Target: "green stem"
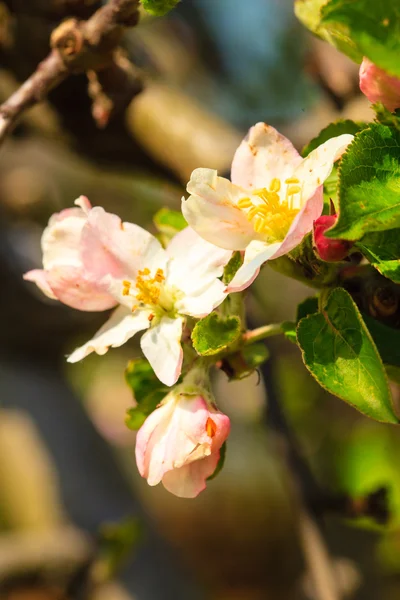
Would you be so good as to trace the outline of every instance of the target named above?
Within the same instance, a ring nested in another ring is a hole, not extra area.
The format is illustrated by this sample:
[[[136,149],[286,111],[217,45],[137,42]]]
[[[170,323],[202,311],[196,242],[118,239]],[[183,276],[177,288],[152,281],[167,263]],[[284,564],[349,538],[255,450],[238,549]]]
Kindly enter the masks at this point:
[[[271,324],[259,327],[253,330],[248,331],[243,334],[243,340],[245,345],[248,345],[264,339],[270,337],[278,335],[283,333],[282,323],[275,324]]]

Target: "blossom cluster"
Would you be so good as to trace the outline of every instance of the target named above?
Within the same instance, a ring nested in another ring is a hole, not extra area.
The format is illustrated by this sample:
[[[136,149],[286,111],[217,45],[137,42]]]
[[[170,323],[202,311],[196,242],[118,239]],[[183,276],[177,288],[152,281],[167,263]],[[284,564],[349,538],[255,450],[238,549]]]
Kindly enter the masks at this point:
[[[193,323],[209,314],[222,304],[230,292],[240,292],[252,284],[264,262],[291,252],[313,228],[323,211],[323,183],[354,136],[345,134],[328,140],[303,159],[288,139],[266,123],[257,123],[250,131],[237,150],[232,163],[231,181],[219,176],[215,170],[201,168],[194,171],[187,186],[188,198],[182,198],[182,212],[189,226],[177,233],[165,248],[155,236],[137,225],[120,221],[119,217],[91,204],[83,195],[75,202],[75,206],[52,216],[42,236],[43,268],[25,273],[25,279],[34,282],[46,296],[81,311],[100,311],[114,309],[102,328],[87,342],[68,357],[69,362],[80,361],[92,352],[102,355],[110,348],[120,346],[142,331],[140,343],[143,352],[161,383],[173,388],[146,420],[137,434],[136,455],[138,469],[151,486],[161,482],[171,492],[182,497],[194,497],[205,488],[206,481],[216,469],[230,426],[229,418],[217,409],[209,388],[208,369],[201,361],[192,360],[188,369],[183,368],[184,348],[189,345]],[[223,284],[224,269],[235,251],[240,251],[244,260],[228,285]],[[182,373],[183,381],[177,384]]]

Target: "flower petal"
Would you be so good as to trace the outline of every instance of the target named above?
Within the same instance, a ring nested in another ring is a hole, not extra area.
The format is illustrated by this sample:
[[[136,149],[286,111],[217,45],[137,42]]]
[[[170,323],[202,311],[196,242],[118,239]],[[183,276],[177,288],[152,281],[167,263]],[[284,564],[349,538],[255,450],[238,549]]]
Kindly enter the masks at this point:
[[[102,355],[106,353],[110,347],[119,347],[138,332],[149,327],[148,311],[137,311],[132,314],[129,310],[124,307],[118,307],[113,313],[110,318],[96,334],[94,337],[81,347],[77,349],[68,357],[67,362],[74,363],[80,361],[92,352]]]
[[[249,245],[245,252],[243,265],[239,268],[234,277],[228,286],[225,292],[237,292],[246,289],[255,279],[259,272],[261,265],[272,257],[282,247],[280,242],[268,245],[267,243],[258,240],[254,240]]]
[[[199,493],[205,489],[207,478],[213,474],[218,464],[220,456],[220,449],[223,443],[229,435],[230,427],[230,419],[225,415],[218,412],[210,412],[209,415],[216,425],[216,433],[211,442],[211,454],[200,459],[187,463],[181,467],[166,472],[162,478],[162,482],[165,488],[178,497],[191,498],[196,497]]]
[[[195,295],[207,290],[208,287],[213,284],[216,279],[223,274],[224,267],[231,258],[232,252],[218,247],[202,239],[192,228],[188,227],[179,233],[173,238],[166,251],[169,256],[173,257],[168,270],[167,281],[169,285],[177,287],[186,294]]]
[[[162,383],[169,386],[173,385],[179,378],[182,366],[183,354],[181,343],[183,320],[180,316],[174,319],[165,316],[151,326],[151,328],[141,337],[141,347],[144,354],[149,361],[155,373]]]
[[[360,76],[360,89],[368,99],[372,103],[382,102],[386,109],[392,112],[400,107],[400,79],[390,75],[378,67],[368,59],[365,56],[360,67],[359,78]]]
[[[339,159],[354,138],[352,134],[345,134],[332,138],[324,143],[310,153],[293,172],[293,177],[297,178],[302,184],[302,204],[304,205],[309,199],[313,197],[316,191],[324,182],[331,172],[335,161]]]
[[[175,400],[168,400],[152,412],[146,419],[144,423],[137,433],[135,453],[137,465],[140,475],[148,480],[149,485],[156,485],[160,482],[165,471],[164,467],[165,463],[164,457],[167,432],[172,420],[176,406]],[[175,448],[174,440],[172,442]]]
[[[57,299],[49,285],[47,279],[47,271],[40,269],[35,269],[28,272],[23,275],[23,279],[27,281],[34,282],[43,293],[48,297],[55,300]]]
[[[203,291],[196,295],[188,294],[177,300],[175,306],[179,313],[197,318],[201,318],[207,315],[224,301],[227,295],[226,290],[226,285],[222,283],[219,279],[214,279],[212,283]]]
[[[233,183],[246,189],[268,188],[273,178],[277,178],[283,181],[290,176],[301,161],[300,155],[289,140],[272,127],[264,123],[256,123],[250,130],[236,151],[232,164],[231,177]]]
[[[114,307],[117,303],[113,296],[99,283],[89,278],[82,267],[64,266],[52,268],[47,274],[47,281],[49,286],[57,299],[67,305],[73,308],[84,311],[102,311]]]
[[[111,275],[116,278],[122,278],[132,279],[136,278],[138,270],[144,267],[151,268],[161,266],[160,262],[165,254],[158,240],[147,231],[136,225],[129,223],[123,223],[119,217],[105,211],[100,207],[95,207],[89,213],[86,224],[82,233],[82,244],[81,255],[85,268],[96,278],[101,278],[107,275]]]
[[[209,169],[196,169],[192,174],[186,190],[191,194],[187,200],[182,199],[182,212],[189,225],[203,238],[216,246],[230,250],[244,249],[255,235],[253,227],[248,221],[244,212],[235,205],[239,199],[249,195],[245,191],[232,184],[229,180],[217,176],[217,171]]]
[[[79,253],[79,245],[83,228],[87,218],[84,212],[79,208],[70,208],[53,215],[50,219],[48,225],[43,232],[42,239],[43,265],[45,270],[49,270],[56,266],[65,265],[69,265],[77,267],[81,267],[81,261]]]
[[[303,239],[306,235],[312,231],[314,221],[319,218],[322,213],[323,207],[323,188],[321,185],[307,202],[296,216],[285,238],[275,253],[270,257],[272,260],[286,254],[295,248]]]

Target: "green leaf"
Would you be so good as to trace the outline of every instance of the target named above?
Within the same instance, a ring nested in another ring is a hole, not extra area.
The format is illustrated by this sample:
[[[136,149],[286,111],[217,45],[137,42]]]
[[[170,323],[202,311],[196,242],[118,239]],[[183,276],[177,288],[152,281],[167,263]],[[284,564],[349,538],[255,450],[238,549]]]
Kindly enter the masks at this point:
[[[318,312],[318,296],[313,296],[307,298],[300,303],[297,308],[296,323],[297,323],[303,318],[311,314]]]
[[[324,7],[329,0],[295,0],[295,13],[299,20],[311,31],[316,35],[328,42],[357,62],[361,62],[362,56],[351,38],[343,32],[338,31],[331,24],[328,29],[321,21]]]
[[[375,268],[383,275],[396,283],[400,283],[400,229],[392,229],[382,232],[376,232],[365,235],[360,242],[357,243],[357,247]]]
[[[133,430],[139,429],[149,414],[154,411],[157,406],[169,391],[167,387],[162,385],[156,376],[148,361],[141,359],[130,361],[125,372],[125,378],[132,391],[138,405],[127,410],[125,422],[128,427]]]
[[[321,386],[353,406],[364,414],[376,420],[395,424],[399,421],[393,411],[390,392],[382,362],[371,336],[351,296],[344,289],[336,288],[329,295],[324,303],[322,313],[308,315],[299,322],[297,334],[305,365]]]
[[[400,330],[389,326],[375,319],[368,315],[363,315],[364,321],[376,345],[382,360],[385,365],[400,366]]]
[[[245,378],[252,374],[256,369],[268,359],[270,354],[266,345],[262,342],[258,342],[247,346],[244,346],[239,350],[223,358],[221,369],[227,374],[229,380],[240,380]]]
[[[153,221],[160,234],[161,240],[164,246],[167,246],[170,240],[180,231],[187,227],[187,223],[181,212],[166,208],[162,208],[153,216]]]
[[[154,16],[163,16],[173,9],[179,2],[181,0],[141,0],[144,8],[148,13]]]
[[[400,65],[399,61],[400,47],[400,6],[397,0],[331,0],[321,10],[321,25],[330,35],[337,46],[344,40],[355,46],[355,56],[367,56],[370,60],[390,74],[400,76]]]
[[[209,356],[217,354],[237,342],[241,335],[241,320],[236,316],[224,318],[220,317],[217,313],[214,312],[197,322],[192,332],[192,339],[194,348],[199,355],[205,356]]]
[[[333,137],[336,137],[345,134],[350,134],[354,135],[367,127],[367,124],[362,122],[357,122],[347,119],[345,120],[339,120],[322,129],[318,136],[312,139],[303,149],[301,155],[305,157],[319,146]]]
[[[369,128],[361,131],[350,145],[342,158],[340,168],[339,195],[339,217],[335,227],[326,232],[326,237],[353,240],[358,240],[366,233],[400,227],[400,132],[392,128],[379,124],[372,124]]]
[[[216,468],[213,473],[213,474],[208,477],[206,481],[210,481],[214,479],[221,471],[224,465],[226,456],[226,442],[224,442],[221,447],[220,450],[220,457],[217,464]]]
[[[224,269],[223,277],[222,279],[224,284],[229,284],[240,267],[243,263],[243,257],[241,252],[237,251],[233,253],[231,258],[227,264]]]

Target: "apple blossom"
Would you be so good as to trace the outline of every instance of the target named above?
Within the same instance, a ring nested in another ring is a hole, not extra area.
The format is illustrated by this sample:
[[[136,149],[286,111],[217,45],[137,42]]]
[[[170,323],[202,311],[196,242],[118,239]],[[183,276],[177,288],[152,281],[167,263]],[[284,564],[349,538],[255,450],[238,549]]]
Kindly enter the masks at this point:
[[[186,316],[202,317],[208,314],[226,298],[223,283],[218,279],[231,256],[230,251],[220,249],[204,240],[189,227],[178,233],[165,250],[155,237],[137,225],[122,222],[117,216],[106,212],[100,207],[91,208],[89,201],[80,199],[76,203],[81,207],[53,217],[43,235],[44,270],[27,273],[25,278],[36,282],[45,293],[77,308],[88,310],[98,310],[119,304],[109,319],[91,340],[73,352],[68,358],[68,362],[77,362],[92,352],[102,355],[111,347],[119,347],[139,331],[146,330],[141,339],[141,347],[159,379],[167,385],[174,385],[180,374],[183,355],[181,344],[182,331]]]
[[[81,196],[75,203],[79,208],[66,209],[53,215],[43,233],[41,241],[43,257],[43,269],[34,269],[24,275],[24,279],[34,282],[48,298],[59,300],[71,307],[89,311],[104,310],[115,306],[117,302],[114,297],[109,294],[104,286],[85,269],[80,250],[80,241],[83,229],[87,221],[87,212],[90,211],[91,206],[87,198]]]
[[[218,410],[200,394],[192,395],[178,391],[183,388],[179,386],[165,397],[158,408],[150,414],[138,432],[136,442],[136,459],[139,472],[152,487],[161,481],[166,489],[177,496],[187,498],[195,497],[206,488],[206,480],[215,472],[220,456],[220,450],[230,431],[230,419]]]
[[[312,229],[314,220],[320,216],[323,208],[323,183],[331,172],[334,163],[342,154],[354,136],[346,134],[331,139],[318,147],[303,160],[289,140],[272,127],[258,122],[250,131],[237,150],[232,163],[231,181],[218,176],[215,170],[202,168],[194,170],[186,189],[191,196],[182,200],[182,212],[190,226],[207,241],[226,249],[244,251],[244,261],[229,285],[226,291],[240,291],[249,286],[258,274],[261,265],[267,260],[277,258],[293,250]]]
[[[361,90],[371,103],[381,102],[387,109],[392,112],[400,107],[400,79],[390,75],[381,69],[364,56],[360,69],[359,76]]]

